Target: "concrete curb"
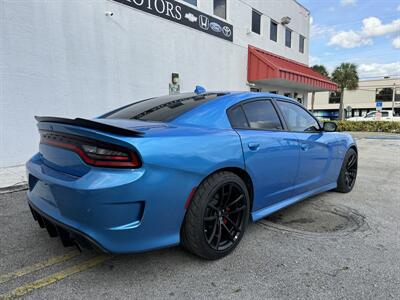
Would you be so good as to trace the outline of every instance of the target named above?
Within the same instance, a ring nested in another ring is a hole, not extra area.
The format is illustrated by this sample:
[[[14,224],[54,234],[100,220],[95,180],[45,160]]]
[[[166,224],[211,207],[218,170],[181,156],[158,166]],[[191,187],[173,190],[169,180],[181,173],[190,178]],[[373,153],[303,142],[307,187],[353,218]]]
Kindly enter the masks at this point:
[[[27,182],[19,182],[21,183],[13,184],[15,185],[0,188],[0,195],[3,194],[16,192],[26,190],[28,189],[28,185]]]

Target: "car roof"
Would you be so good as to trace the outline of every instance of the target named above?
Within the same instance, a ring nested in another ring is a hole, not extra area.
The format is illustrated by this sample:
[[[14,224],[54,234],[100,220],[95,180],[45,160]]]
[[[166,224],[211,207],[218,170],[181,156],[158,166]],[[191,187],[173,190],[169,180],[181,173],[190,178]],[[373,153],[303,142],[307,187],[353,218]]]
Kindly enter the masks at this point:
[[[287,100],[292,101],[296,103],[298,103],[297,101],[291,98],[278,94],[266,92],[261,92],[241,91],[208,91],[207,94],[215,94],[213,93],[222,94],[226,94],[223,96],[241,96],[239,97],[244,99],[243,100],[246,98],[250,99],[251,98],[263,97],[267,98],[271,98]],[[223,97],[221,96],[215,100],[219,100]]]
[[[253,99],[262,98],[270,98],[286,100],[298,104],[298,102],[290,98],[278,94],[258,92],[242,91],[208,91],[203,94],[222,94],[214,99],[200,105],[184,113],[169,123],[176,124],[181,124],[224,129],[231,129],[230,123],[226,114],[226,110],[240,102]],[[187,96],[192,95],[188,93]]]

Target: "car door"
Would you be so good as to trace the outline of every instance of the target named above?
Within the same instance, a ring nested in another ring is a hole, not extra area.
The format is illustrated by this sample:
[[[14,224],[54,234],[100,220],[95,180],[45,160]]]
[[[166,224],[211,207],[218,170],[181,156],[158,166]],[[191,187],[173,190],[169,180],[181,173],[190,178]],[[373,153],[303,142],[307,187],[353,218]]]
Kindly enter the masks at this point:
[[[376,114],[376,112],[374,111],[372,112],[366,113],[368,114],[364,117],[366,121],[371,121],[375,120]]]
[[[335,161],[337,156],[338,146],[337,134],[330,132],[324,132],[321,128],[318,122],[313,115],[308,112],[304,107],[292,101],[288,101],[277,99],[276,103],[285,121],[288,128],[296,137],[299,142],[300,150],[300,156],[298,173],[295,183],[295,191],[296,195],[305,193],[332,183],[328,181],[333,179],[337,168]]]
[[[246,169],[249,173],[253,181],[254,193],[253,210],[255,211],[259,209],[288,198],[293,194],[293,187],[299,164],[299,145],[294,133],[286,131],[276,110],[276,107],[270,99],[253,99],[241,103],[231,108],[228,113],[232,126],[238,133],[241,139]]]
[[[382,111],[381,114],[381,120],[386,121],[390,121],[391,119],[389,116],[389,112],[387,111]]]

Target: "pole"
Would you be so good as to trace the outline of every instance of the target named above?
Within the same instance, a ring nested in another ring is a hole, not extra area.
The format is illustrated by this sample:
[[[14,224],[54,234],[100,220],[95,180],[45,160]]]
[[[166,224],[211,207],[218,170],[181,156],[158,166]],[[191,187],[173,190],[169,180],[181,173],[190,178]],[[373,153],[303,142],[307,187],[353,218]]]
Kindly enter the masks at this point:
[[[311,108],[311,112],[314,113],[314,109],[315,97],[315,91],[312,92]]]
[[[392,101],[392,116],[394,116],[394,109],[395,103],[396,87],[396,83],[394,83],[393,86]]]

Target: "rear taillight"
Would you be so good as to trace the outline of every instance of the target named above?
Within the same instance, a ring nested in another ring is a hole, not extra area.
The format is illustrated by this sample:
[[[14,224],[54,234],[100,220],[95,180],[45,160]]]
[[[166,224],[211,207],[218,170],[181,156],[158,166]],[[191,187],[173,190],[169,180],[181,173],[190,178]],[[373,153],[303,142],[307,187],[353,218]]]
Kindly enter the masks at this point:
[[[90,165],[101,167],[130,168],[137,168],[141,166],[141,162],[136,152],[134,151],[120,146],[109,144],[95,140],[67,134],[56,132],[40,131],[41,138],[40,143],[50,145],[69,150],[78,154],[84,162]]]

